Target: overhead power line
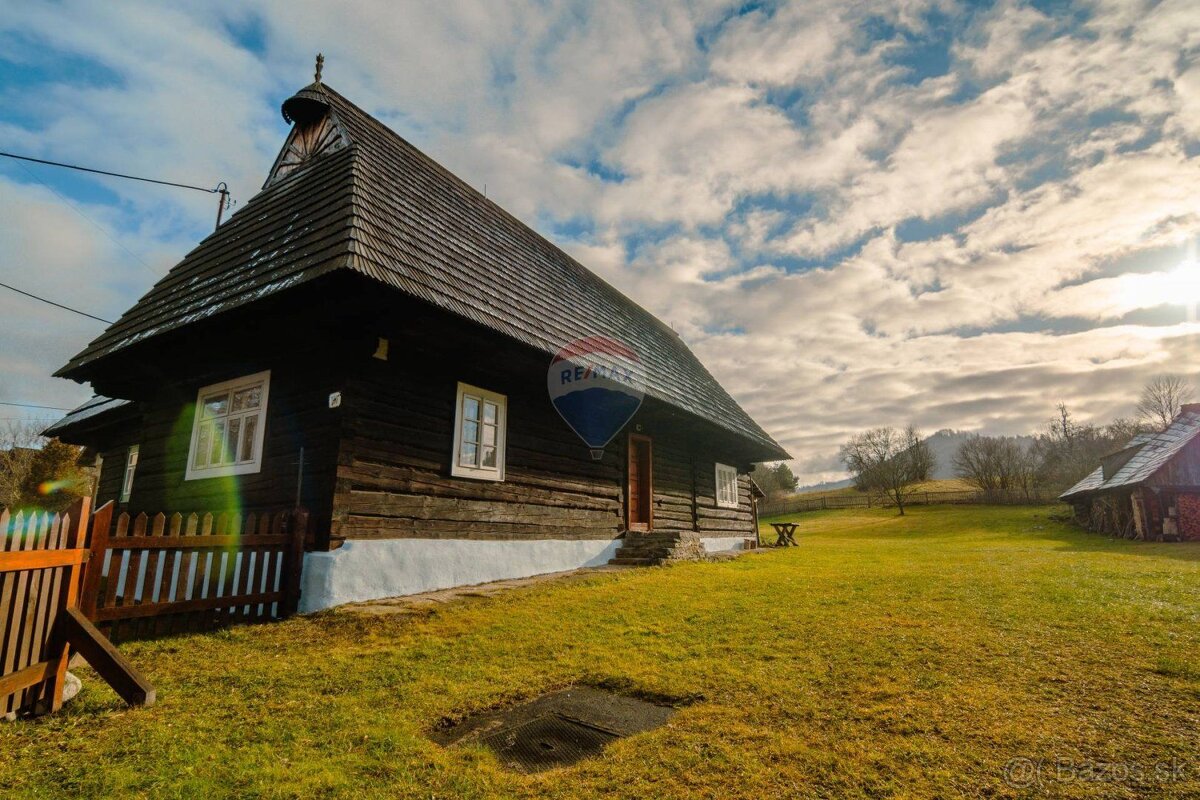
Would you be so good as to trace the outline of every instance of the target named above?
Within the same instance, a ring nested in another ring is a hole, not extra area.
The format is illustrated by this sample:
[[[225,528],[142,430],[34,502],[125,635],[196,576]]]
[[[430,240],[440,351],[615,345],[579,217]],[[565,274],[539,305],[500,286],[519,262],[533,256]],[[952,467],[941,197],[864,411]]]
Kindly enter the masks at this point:
[[[23,408],[38,409],[62,411],[67,411],[71,410],[70,408],[60,407],[55,407],[43,405],[32,404],[12,402],[6,402],[0,401],[0,405]]]
[[[186,184],[142,177],[102,170],[76,165],[24,156],[0,151],[0,156],[36,163],[76,170],[90,173],[163,185],[194,190],[209,193],[218,193],[222,191],[219,184],[217,188],[207,188]]]
[[[220,195],[216,220],[216,227],[220,226],[223,212],[230,204],[230,193],[225,182],[220,182],[213,188],[209,188],[176,182],[131,175],[77,165],[26,156],[0,151],[0,156],[22,161],[52,166],[101,175],[191,190]]]
[[[64,310],[107,324],[113,324],[113,321],[102,318],[94,315],[20,289],[4,283],[0,283],[0,287],[8,289],[14,292]]]

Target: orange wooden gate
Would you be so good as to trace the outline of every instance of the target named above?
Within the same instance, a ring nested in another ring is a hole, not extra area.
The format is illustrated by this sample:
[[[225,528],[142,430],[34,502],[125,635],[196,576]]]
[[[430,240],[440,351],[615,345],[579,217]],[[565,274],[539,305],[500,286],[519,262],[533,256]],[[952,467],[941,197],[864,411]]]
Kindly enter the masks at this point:
[[[54,711],[61,705],[68,655],[68,647],[55,637],[56,624],[67,608],[76,605],[82,565],[86,562],[89,553],[83,546],[88,518],[88,503],[85,499],[63,514],[36,513],[11,515],[5,510],[0,510],[0,711],[5,714],[40,704]]]

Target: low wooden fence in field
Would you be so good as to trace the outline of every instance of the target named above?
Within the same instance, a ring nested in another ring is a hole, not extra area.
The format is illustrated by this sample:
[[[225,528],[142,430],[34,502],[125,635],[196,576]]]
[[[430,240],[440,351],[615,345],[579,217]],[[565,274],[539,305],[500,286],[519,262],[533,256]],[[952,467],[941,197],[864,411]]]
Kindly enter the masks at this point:
[[[82,611],[115,642],[181,632],[208,630],[231,624],[283,618],[297,612],[308,514],[301,510],[272,513],[162,514],[114,515],[111,503],[97,511],[91,527],[91,562],[84,578]]]
[[[932,490],[915,492],[905,498],[905,506],[948,504],[1015,505],[1037,505],[1057,502],[1055,493],[1043,491],[990,493],[976,490]],[[895,501],[864,494],[809,495],[799,494],[764,501],[759,504],[759,515],[763,517],[782,514],[831,509],[894,507]]]

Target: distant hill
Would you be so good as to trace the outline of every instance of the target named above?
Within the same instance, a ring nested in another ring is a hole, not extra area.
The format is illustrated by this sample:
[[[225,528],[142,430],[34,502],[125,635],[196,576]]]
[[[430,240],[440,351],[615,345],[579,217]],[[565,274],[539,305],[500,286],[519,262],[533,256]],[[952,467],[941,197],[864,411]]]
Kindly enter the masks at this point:
[[[821,493],[848,488],[853,485],[853,480],[849,478],[837,481],[830,481],[799,487],[796,493]]]
[[[973,434],[969,432],[943,429],[925,439],[935,457],[936,465],[930,479],[936,481],[957,479],[953,461],[961,444]],[[842,480],[825,482],[799,487],[797,493],[819,493],[832,492],[853,486],[853,479],[847,478]],[[1032,447],[1034,440],[1033,436],[1023,435],[1011,437],[1025,448]]]
[[[931,478],[937,480],[951,479],[956,477],[953,461],[961,444],[974,434],[968,432],[945,429],[937,432],[925,440],[935,456],[936,466]],[[1022,447],[1027,448],[1032,446],[1034,442],[1034,436],[1025,435],[1021,436],[1008,437],[1017,441]]]

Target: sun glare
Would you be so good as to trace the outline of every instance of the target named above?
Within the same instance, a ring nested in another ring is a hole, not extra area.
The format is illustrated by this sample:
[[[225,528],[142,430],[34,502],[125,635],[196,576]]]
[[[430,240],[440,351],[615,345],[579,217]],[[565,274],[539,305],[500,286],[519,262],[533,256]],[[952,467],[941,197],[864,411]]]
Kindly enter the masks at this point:
[[[1193,259],[1187,259],[1171,273],[1171,279],[1172,302],[1181,304],[1190,305],[1200,303],[1200,263]]]

